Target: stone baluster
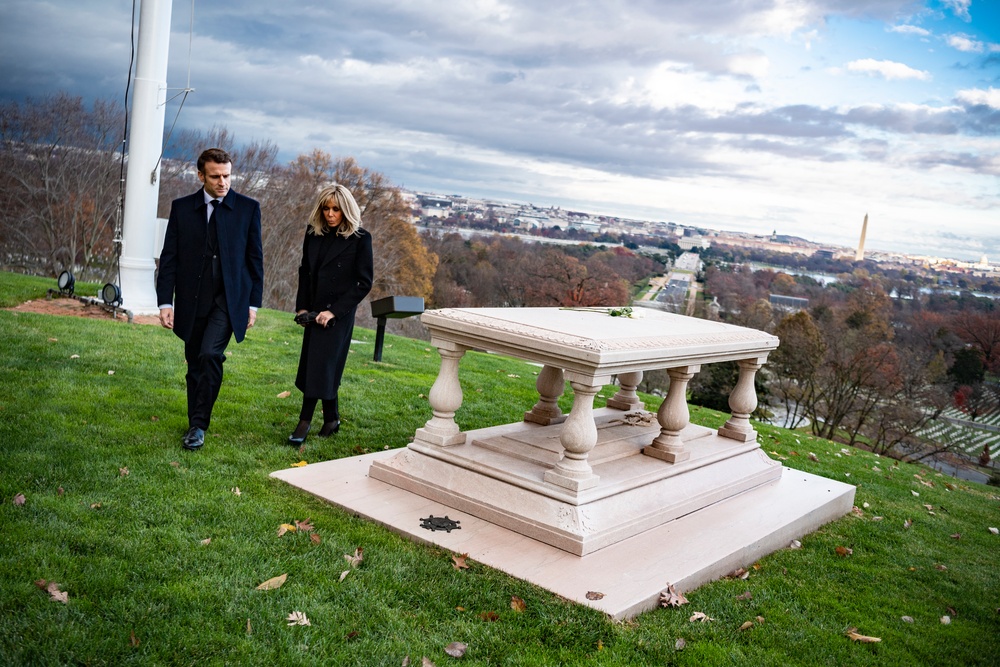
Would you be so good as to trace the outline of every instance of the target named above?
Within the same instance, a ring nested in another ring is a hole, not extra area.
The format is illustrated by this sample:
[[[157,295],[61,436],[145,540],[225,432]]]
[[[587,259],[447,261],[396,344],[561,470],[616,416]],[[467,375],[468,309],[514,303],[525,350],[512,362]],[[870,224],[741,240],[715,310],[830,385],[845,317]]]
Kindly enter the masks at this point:
[[[643,454],[672,463],[682,462],[690,458],[690,452],[686,448],[680,434],[688,425],[690,421],[689,409],[686,400],[686,392],[689,381],[700,370],[700,366],[687,366],[668,369],[670,384],[667,396],[661,404],[657,414],[658,421],[661,427],[661,432],[651,443],[643,449]]]
[[[634,372],[622,373],[618,375],[618,379],[620,388],[616,394],[606,402],[607,407],[615,408],[623,411],[644,410],[644,404],[639,398],[636,393],[636,389],[641,382],[643,377],[643,371],[636,371]]]
[[[536,380],[536,388],[539,394],[539,399],[532,409],[524,414],[524,421],[544,425],[560,423],[566,421],[566,416],[562,412],[558,404],[558,400],[563,393],[565,386],[564,373],[561,368],[545,365]]]
[[[436,343],[441,359],[441,364],[439,373],[429,393],[428,399],[434,416],[423,427],[416,430],[414,441],[440,446],[450,446],[465,443],[466,435],[461,432],[454,418],[457,410],[461,407],[463,396],[458,374],[459,363],[466,350],[460,346],[449,343]]]
[[[729,398],[729,404],[731,411],[731,417],[718,432],[720,436],[744,442],[756,440],[757,433],[749,423],[749,416],[756,408],[758,403],[754,383],[755,373],[762,367],[764,359],[753,358],[738,361],[739,375],[738,381]]]
[[[570,381],[574,392],[574,402],[569,416],[562,426],[560,436],[560,441],[564,449],[564,456],[555,466],[544,473],[543,478],[547,482],[576,492],[597,486],[600,477],[594,473],[588,461],[589,453],[597,443],[598,435],[593,414],[593,400],[603,385],[599,384],[593,385]]]

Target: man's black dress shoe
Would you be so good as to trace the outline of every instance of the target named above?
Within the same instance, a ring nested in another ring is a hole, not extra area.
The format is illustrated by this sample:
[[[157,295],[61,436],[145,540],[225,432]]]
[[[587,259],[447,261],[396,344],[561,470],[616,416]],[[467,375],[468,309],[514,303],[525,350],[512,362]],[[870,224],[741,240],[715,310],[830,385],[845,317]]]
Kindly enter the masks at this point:
[[[293,432],[288,438],[288,442],[293,445],[301,445],[305,440],[310,429],[311,423],[307,421],[301,420]]]
[[[321,437],[327,437],[338,432],[340,424],[340,420],[337,420],[329,422],[325,422],[318,435]]]
[[[201,448],[204,444],[205,433],[203,429],[196,427],[191,427],[184,436],[182,445],[184,449],[191,450],[196,450]]]

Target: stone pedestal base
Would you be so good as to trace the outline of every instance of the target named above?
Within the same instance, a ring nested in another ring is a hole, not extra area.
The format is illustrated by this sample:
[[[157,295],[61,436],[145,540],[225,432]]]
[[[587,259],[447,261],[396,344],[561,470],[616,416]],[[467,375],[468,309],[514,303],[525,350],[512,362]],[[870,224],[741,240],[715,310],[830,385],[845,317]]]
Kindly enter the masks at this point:
[[[544,588],[564,598],[621,620],[658,607],[659,595],[669,582],[686,594],[701,585],[752,563],[851,511],[855,487],[807,473],[785,468],[782,477],[581,557],[397,487],[368,477],[372,464],[399,456],[399,449],[276,471],[273,476],[418,542],[436,545]],[[432,515],[460,520],[460,530],[434,532],[421,528],[421,520]],[[604,594],[600,600],[587,597],[592,591]]]
[[[373,462],[369,476],[579,556],[584,556],[781,477],[782,466],[765,455],[754,442],[748,444],[717,436],[711,429],[689,424],[682,436],[691,454],[688,460],[672,464],[639,454],[659,433],[659,425],[634,425],[624,422],[619,411],[604,409],[594,412],[599,441],[588,458],[599,483],[574,487],[549,480],[562,454],[559,426],[544,427],[520,423],[468,432],[467,444],[443,448],[415,442],[392,457]]]

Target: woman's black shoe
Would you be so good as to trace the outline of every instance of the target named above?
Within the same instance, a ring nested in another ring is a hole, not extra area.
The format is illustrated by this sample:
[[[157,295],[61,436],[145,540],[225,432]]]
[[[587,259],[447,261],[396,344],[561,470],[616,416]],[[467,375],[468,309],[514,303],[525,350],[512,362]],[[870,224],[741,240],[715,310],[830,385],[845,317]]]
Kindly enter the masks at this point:
[[[301,420],[298,424],[294,431],[288,438],[288,442],[293,445],[301,445],[305,440],[310,429],[311,423],[307,421]]]
[[[338,432],[340,425],[340,420],[336,420],[331,422],[325,422],[321,430],[318,435],[321,437],[327,437]]]

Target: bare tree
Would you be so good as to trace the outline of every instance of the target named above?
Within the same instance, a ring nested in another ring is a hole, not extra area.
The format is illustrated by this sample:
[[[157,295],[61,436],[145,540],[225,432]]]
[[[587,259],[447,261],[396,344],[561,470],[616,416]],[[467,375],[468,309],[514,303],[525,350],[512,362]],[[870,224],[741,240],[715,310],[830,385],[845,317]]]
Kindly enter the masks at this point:
[[[88,110],[80,98],[63,94],[40,100],[29,100],[22,104],[10,103],[0,106],[0,163],[3,210],[0,227],[8,252],[15,251],[21,262],[53,275],[61,269],[70,269],[79,277],[98,280],[112,277],[115,252],[113,235],[120,216],[123,168],[120,147],[124,129],[124,115],[118,102],[97,100]]]

